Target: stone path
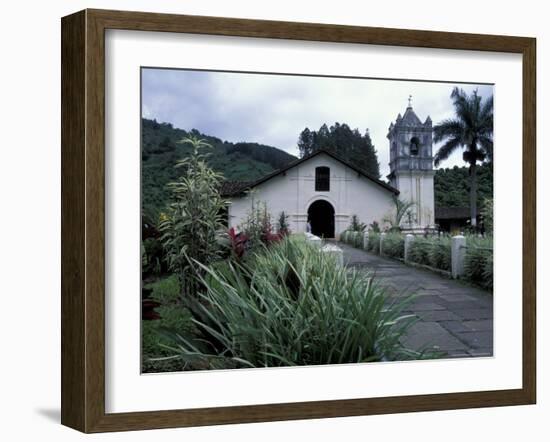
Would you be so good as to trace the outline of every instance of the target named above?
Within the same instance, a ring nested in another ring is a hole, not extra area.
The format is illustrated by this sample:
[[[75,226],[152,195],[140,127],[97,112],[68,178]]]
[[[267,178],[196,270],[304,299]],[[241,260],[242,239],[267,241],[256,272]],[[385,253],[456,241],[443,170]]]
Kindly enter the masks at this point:
[[[402,343],[411,349],[432,348],[446,353],[448,357],[477,357],[493,355],[493,308],[492,295],[484,290],[470,286],[458,281],[445,278],[429,271],[408,266],[396,260],[380,257],[342,243],[337,243],[344,251],[344,262],[347,266],[372,270],[385,286],[389,288],[392,298],[414,293],[418,296],[407,312],[414,314],[420,319],[403,339]]]

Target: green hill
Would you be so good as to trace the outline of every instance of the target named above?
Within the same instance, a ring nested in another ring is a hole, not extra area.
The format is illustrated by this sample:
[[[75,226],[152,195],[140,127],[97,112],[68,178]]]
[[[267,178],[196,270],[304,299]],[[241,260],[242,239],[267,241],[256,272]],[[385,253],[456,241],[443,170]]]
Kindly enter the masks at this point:
[[[173,167],[177,161],[185,157],[190,151],[190,145],[178,143],[181,139],[191,135],[202,139],[211,144],[213,148],[207,162],[215,170],[223,174],[226,180],[233,181],[252,181],[284,166],[297,158],[275,147],[253,143],[232,143],[201,133],[194,129],[188,132],[184,130],[175,128],[170,123],[159,123],[154,120],[142,119],[142,210],[147,214],[156,219],[159,212],[165,208],[170,198],[170,193],[166,188],[166,184],[176,179],[180,172]]]

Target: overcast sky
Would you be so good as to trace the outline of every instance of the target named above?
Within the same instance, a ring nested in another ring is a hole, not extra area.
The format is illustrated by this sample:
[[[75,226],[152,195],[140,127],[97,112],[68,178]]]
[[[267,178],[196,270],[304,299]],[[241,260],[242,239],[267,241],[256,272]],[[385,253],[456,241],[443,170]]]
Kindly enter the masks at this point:
[[[409,95],[412,95],[412,107],[423,123],[429,114],[435,124],[454,115],[450,95],[454,86],[458,86],[469,92],[477,88],[480,94],[485,97],[493,93],[493,86],[482,85],[367,79],[330,78],[302,76],[211,72],[147,68],[142,70],[142,116],[171,124],[185,130],[196,129],[203,133],[234,142],[245,141],[271,145],[298,156],[296,144],[299,134],[306,127],[316,131],[324,122],[330,127],[334,122],[347,123],[352,129],[358,128],[362,134],[368,128],[377,152],[383,178],[389,171],[389,142],[386,137],[390,123],[406,110]],[[440,166],[464,165],[461,154],[456,154]],[[434,145],[434,155],[437,149]]]

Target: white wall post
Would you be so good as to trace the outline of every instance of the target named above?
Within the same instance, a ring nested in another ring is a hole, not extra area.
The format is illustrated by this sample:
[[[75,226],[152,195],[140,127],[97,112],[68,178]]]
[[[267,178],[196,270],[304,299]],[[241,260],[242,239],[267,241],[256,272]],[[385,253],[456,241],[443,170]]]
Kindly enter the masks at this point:
[[[344,265],[343,252],[343,250],[337,246],[333,244],[326,244],[320,249],[322,253],[325,253],[333,257],[334,257],[336,264],[341,267]]]
[[[380,241],[379,250],[380,255],[383,255],[383,244],[386,234],[387,233],[381,233],[380,237]]]
[[[453,278],[458,278],[464,274],[464,263],[466,242],[466,238],[460,234],[456,236],[452,237],[451,252],[451,270]]]
[[[306,236],[306,240],[320,249],[323,244],[323,242],[321,238],[310,233],[306,232],[305,234]]]
[[[413,234],[408,234],[405,236],[404,243],[404,261],[407,262],[409,258],[409,255],[410,247],[415,238]]]
[[[366,250],[368,249],[368,244],[369,234],[367,230],[363,235],[363,249]]]

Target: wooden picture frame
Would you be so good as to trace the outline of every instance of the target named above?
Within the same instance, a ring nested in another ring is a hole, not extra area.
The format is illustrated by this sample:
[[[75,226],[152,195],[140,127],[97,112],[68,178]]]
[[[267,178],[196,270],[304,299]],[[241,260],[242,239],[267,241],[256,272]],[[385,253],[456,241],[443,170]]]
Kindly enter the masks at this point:
[[[62,407],[61,418],[63,424],[84,432],[97,432],[333,417],[528,404],[536,402],[536,149],[536,40],[532,38],[302,23],[100,10],[85,10],[62,18]],[[152,31],[315,41],[516,53],[522,55],[523,77],[523,323],[522,387],[518,389],[291,403],[109,414],[105,412],[105,165],[105,29]]]

